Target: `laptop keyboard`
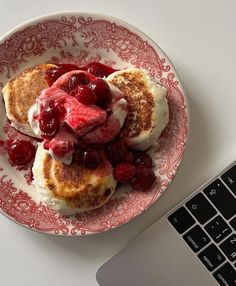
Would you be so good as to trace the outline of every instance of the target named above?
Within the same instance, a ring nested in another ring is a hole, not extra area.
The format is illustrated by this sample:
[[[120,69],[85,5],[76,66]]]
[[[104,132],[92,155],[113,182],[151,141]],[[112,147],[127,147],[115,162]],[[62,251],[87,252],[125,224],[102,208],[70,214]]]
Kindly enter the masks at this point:
[[[170,215],[168,216],[168,220],[182,237],[187,244],[196,254],[198,258],[212,274],[219,284],[225,286],[236,286],[236,164],[222,174],[216,179],[200,190]]]

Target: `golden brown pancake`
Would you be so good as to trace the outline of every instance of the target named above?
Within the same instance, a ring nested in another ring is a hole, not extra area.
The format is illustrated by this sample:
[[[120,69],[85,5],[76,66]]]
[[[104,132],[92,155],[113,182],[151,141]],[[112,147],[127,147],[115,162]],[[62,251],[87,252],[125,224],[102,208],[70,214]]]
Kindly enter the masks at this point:
[[[104,204],[111,196],[115,192],[116,182],[113,176],[113,168],[103,154],[102,163],[95,169],[89,169],[78,162],[67,165],[57,160],[53,159],[46,149],[45,151],[41,143],[37,151],[33,168],[34,182],[36,189],[45,203],[50,207],[64,214],[72,214],[97,208]]]
[[[164,88],[153,81],[144,70],[132,68],[128,69],[117,71],[107,77],[107,80],[120,89],[128,103],[128,114],[121,132],[121,137],[128,139],[128,144],[133,148],[140,150],[145,150],[154,144],[167,124],[169,118],[168,105],[166,97],[166,91]]]
[[[47,81],[45,80],[44,75],[48,69],[57,66],[50,64],[41,64],[43,65],[38,65],[31,68],[27,69],[8,82],[2,90],[5,103],[6,111],[8,119],[12,122],[14,126],[22,132],[27,134],[31,133],[31,129],[28,120],[28,111],[30,107],[34,104],[36,99],[40,94],[42,90],[48,87]]]

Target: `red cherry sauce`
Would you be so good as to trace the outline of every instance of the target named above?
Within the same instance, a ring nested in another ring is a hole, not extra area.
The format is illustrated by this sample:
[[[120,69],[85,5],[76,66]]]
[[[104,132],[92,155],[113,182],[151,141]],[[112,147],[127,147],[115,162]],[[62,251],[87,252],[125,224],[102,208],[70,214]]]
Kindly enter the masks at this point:
[[[110,67],[106,65],[96,62],[91,62],[83,67],[79,68],[90,73],[98,77],[106,77],[116,71],[118,71],[117,70]]]
[[[61,76],[66,73],[70,71],[77,70],[81,70],[89,72],[89,73],[98,77],[106,77],[111,74],[117,70],[103,64],[96,62],[92,62],[82,67],[72,64],[54,64],[58,67],[53,67],[49,69],[45,72],[45,78],[49,86],[50,86]],[[84,84],[88,84],[86,83],[81,83]]]
[[[71,71],[80,69],[77,65],[71,64],[54,64],[58,66],[57,67],[53,67],[49,69],[45,72],[45,78],[49,86],[51,86],[59,77],[68,72]]]
[[[42,137],[48,139],[52,138],[56,135],[60,128],[60,122],[62,118],[64,115],[65,111],[62,103],[57,103],[56,105],[54,101],[50,101],[43,107],[42,108],[40,114],[39,125],[40,129],[42,132]]]

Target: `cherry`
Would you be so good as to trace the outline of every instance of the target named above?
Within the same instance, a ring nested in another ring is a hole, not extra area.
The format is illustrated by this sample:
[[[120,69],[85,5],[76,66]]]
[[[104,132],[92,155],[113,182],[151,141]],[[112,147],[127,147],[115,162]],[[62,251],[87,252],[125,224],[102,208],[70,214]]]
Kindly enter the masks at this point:
[[[118,182],[123,183],[127,183],[131,182],[131,180],[135,178],[137,171],[137,167],[129,163],[121,162],[123,163],[118,164],[115,168],[113,173],[114,177]]]
[[[41,114],[41,118],[43,117],[44,120],[51,120],[55,115],[55,110],[57,113],[57,109],[56,111],[55,106],[53,102],[51,101],[47,103],[46,102],[45,106],[41,106],[40,110]]]
[[[58,66],[57,67],[53,67],[49,69],[45,72],[45,76],[44,76],[49,86],[50,86],[61,76],[66,73],[70,71],[77,70],[79,69],[78,66],[71,64],[54,64]]]
[[[109,85],[108,86],[107,82],[100,78],[96,78],[98,79],[93,80],[89,85],[91,88],[95,93],[97,97],[97,103],[99,104],[103,104],[111,102],[112,98],[112,96]]]
[[[97,168],[101,161],[101,159],[99,151],[91,149],[87,150],[86,150],[83,155],[83,161],[86,167],[90,169],[95,169]]]
[[[74,74],[69,78],[68,85],[68,91],[70,92],[74,90],[78,85],[84,85],[88,84],[88,80],[84,73],[80,73],[78,74]]]
[[[51,101],[41,108],[39,123],[39,127],[42,132],[42,137],[48,139],[52,138],[59,131],[60,127],[60,117],[64,111],[63,107],[59,103],[56,107],[55,104]]]
[[[86,149],[87,145],[81,137],[79,137],[78,136],[77,141],[75,144],[75,148],[78,149]]]
[[[132,164],[134,162],[135,158],[134,153],[130,151],[130,152],[127,153],[123,159],[123,161],[127,163],[131,163]]]
[[[96,95],[90,87],[85,85],[79,85],[71,92],[71,96],[73,96],[80,102],[86,105],[90,105],[95,104],[97,100]]]
[[[74,164],[81,165],[82,161],[83,163],[84,149],[75,149],[74,154],[73,152],[73,156],[72,163]]]
[[[30,142],[25,140],[21,140],[15,139],[17,140],[8,140],[7,143],[7,150],[9,158],[10,163],[13,165],[22,166],[22,165],[26,165],[33,161],[34,157],[35,157],[36,149],[34,145]]]
[[[58,132],[60,128],[60,123],[57,119],[53,118],[49,121],[42,119],[39,120],[39,125],[40,129],[42,132],[41,136],[46,139],[50,139],[54,137]]]
[[[107,151],[107,156],[112,165],[114,166],[121,162],[127,153],[128,149],[127,150],[127,146],[124,140],[116,140],[118,141],[113,141],[109,146],[108,144]]]
[[[146,167],[151,169],[152,167],[152,159],[147,153],[143,152],[139,151],[141,152],[136,152],[135,155],[135,159],[134,163],[136,166],[141,165],[146,166]]]
[[[136,176],[131,183],[132,187],[137,190],[140,191],[146,192],[147,191],[151,188],[156,179],[156,177],[153,171],[150,169],[142,165],[139,165],[137,169],[137,173]]]
[[[114,69],[103,64],[96,62],[92,62],[80,69],[87,71],[91,74],[95,75],[97,77],[102,77],[100,78],[106,77],[117,70]]]

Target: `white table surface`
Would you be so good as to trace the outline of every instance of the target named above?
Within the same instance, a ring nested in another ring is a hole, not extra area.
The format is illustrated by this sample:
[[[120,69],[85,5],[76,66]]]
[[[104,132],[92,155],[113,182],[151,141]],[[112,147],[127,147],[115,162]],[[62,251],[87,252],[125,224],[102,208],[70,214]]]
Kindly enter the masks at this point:
[[[236,158],[236,133],[235,129],[236,107],[236,0],[199,0],[195,1],[183,0],[135,0],[118,1],[106,0],[46,0],[32,1],[0,0],[0,34],[3,34],[13,27],[30,18],[55,11],[72,10],[96,12],[108,14],[119,17],[133,24],[151,37],[163,49],[173,62],[179,74],[188,97],[191,119],[191,131],[184,159],[176,177],[167,191],[155,205],[141,216],[124,226],[106,233],[85,237],[67,238],[44,235],[29,231],[9,221],[4,217],[0,216],[0,284],[4,286],[26,286],[71,285],[90,286],[97,285],[95,275],[97,268],[125,245],[131,239],[173,207],[202,183]]]

